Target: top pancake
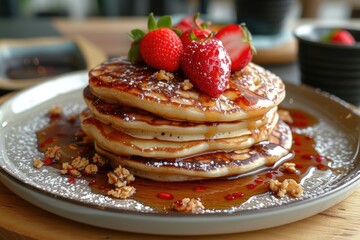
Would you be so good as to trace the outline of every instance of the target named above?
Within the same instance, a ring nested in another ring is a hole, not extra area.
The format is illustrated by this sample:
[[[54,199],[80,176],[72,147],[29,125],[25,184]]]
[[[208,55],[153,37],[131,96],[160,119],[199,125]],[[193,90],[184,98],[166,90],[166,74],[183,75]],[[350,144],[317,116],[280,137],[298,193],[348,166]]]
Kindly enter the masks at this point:
[[[92,93],[97,96],[108,102],[113,103],[117,102],[125,105],[142,109],[168,119],[184,120],[195,122],[225,122],[241,120],[263,115],[269,110],[279,104],[285,98],[285,87],[280,78],[268,71],[256,65],[251,63],[241,71],[232,74],[229,85],[225,92],[217,98],[212,98],[196,89],[185,90],[181,87],[185,78],[179,73],[175,73],[174,79],[168,81],[158,80],[154,74],[157,71],[144,65],[133,65],[122,57],[107,61],[89,71],[89,85]]]

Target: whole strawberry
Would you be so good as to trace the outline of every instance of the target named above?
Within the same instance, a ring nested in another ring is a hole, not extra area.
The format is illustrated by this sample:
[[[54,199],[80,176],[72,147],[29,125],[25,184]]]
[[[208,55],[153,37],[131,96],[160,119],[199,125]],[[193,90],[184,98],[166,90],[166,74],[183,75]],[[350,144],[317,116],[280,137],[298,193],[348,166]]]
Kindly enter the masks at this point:
[[[131,62],[135,63],[142,60],[151,67],[171,72],[177,71],[180,67],[183,50],[183,46],[180,38],[171,28],[171,19],[169,16],[165,16],[156,21],[152,13],[150,13],[148,21],[148,27],[149,31],[146,33],[138,29],[132,30],[130,36],[133,40],[132,46],[128,53],[128,57]]]
[[[217,97],[223,93],[228,86],[231,72],[231,63],[230,58],[226,50],[220,40],[211,38],[200,41],[192,41],[184,50],[182,61],[182,69],[185,75],[193,84],[196,87],[203,92],[212,97]]]
[[[238,71],[244,68],[252,59],[253,54],[256,52],[252,44],[251,34],[248,30],[245,25],[230,24],[224,27],[217,32],[214,37],[220,39],[224,45],[225,48],[228,52],[230,56],[232,64],[232,71]]]
[[[337,43],[347,45],[354,45],[356,42],[354,38],[349,31],[340,29],[339,29],[332,31],[332,32],[324,37],[324,41],[335,43]]]

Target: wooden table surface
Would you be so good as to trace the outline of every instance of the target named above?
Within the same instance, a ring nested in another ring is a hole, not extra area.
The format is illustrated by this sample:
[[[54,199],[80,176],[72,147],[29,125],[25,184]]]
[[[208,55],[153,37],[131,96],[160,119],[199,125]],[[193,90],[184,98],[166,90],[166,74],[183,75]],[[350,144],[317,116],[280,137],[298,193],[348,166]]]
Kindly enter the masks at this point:
[[[113,239],[184,239],[190,237],[146,235],[109,230],[90,226],[72,221],[45,211],[32,205],[16,195],[9,189],[0,182],[0,239]],[[278,227],[258,231],[217,236],[203,236],[191,237],[191,239],[222,239],[226,240],[239,239],[338,239],[360,239],[360,189],[357,189],[352,195],[340,203],[321,213],[303,220]],[[135,27],[145,28],[146,24],[142,18],[137,19],[123,18],[121,20],[116,19],[92,19],[85,21],[72,21],[64,19],[54,19],[54,26],[62,33],[69,36],[80,35],[86,38],[104,50],[110,55],[114,55],[126,53],[130,42],[125,34]],[[6,96],[0,99],[0,103],[5,100]],[[128,24],[119,24],[124,22]]]

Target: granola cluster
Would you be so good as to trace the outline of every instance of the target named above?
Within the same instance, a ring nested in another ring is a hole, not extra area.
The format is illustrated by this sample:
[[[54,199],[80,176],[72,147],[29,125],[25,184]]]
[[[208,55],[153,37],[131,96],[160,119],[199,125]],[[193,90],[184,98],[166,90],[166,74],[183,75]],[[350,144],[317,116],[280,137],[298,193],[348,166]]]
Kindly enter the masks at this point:
[[[38,169],[39,169],[44,165],[44,161],[41,159],[36,158],[36,159],[33,160],[33,166]]]
[[[294,197],[301,197],[303,194],[303,189],[301,185],[297,183],[294,179],[285,179],[285,180],[281,182],[277,180],[271,179],[269,183],[269,189],[273,192],[279,197],[282,198],[287,194],[288,194]]]
[[[68,174],[74,177],[79,177],[82,175],[95,175],[98,171],[98,166],[94,164],[90,164],[88,159],[78,156],[69,164],[68,162],[64,162],[62,165],[61,175],[62,174]]]
[[[181,200],[175,201],[172,205],[172,210],[179,212],[192,213],[196,214],[201,213],[203,212],[205,208],[204,207],[200,199],[191,198],[184,198]]]
[[[131,186],[128,186],[128,182],[129,183],[135,180],[134,176],[125,168],[119,165],[115,170],[110,172],[107,174],[108,178],[108,183],[113,185],[116,187],[107,192],[108,195],[117,198],[125,199],[131,196],[135,193],[135,188]]]
[[[186,91],[192,89],[194,86],[190,81],[189,79],[185,79],[181,84],[182,89]]]
[[[171,73],[164,70],[162,70],[155,72],[154,75],[155,78],[160,81],[162,80],[169,81],[173,79],[174,79],[174,75]]]
[[[292,117],[289,111],[281,109],[278,109],[278,112],[280,119],[290,124],[292,124],[294,122]]]
[[[296,169],[296,165],[295,163],[291,163],[287,162],[285,163],[280,167],[280,171],[291,173],[295,173],[299,170]]]
[[[46,158],[51,158],[56,160],[60,160],[60,159],[62,155],[61,151],[61,147],[57,146],[53,146],[51,147],[50,147],[46,150],[45,155]]]

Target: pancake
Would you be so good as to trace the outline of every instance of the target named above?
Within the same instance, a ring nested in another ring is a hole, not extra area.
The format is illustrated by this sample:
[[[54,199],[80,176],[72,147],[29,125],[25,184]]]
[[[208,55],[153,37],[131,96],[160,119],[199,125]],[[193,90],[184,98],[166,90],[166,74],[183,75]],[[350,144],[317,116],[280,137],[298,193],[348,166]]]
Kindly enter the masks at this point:
[[[261,142],[245,149],[233,151],[218,151],[196,155],[184,158],[177,158],[161,159],[147,158],[136,156],[126,156],[115,154],[96,143],[95,144],[96,151],[100,154],[110,159],[112,165],[115,169],[119,164],[129,169],[135,175],[157,181],[169,181],[173,182],[180,181],[186,181],[206,179],[231,176],[247,173],[263,166],[272,165],[279,161],[288,154],[292,144],[292,137],[290,128],[285,123],[280,120],[270,136],[268,141]]]
[[[130,156],[134,155],[146,157],[162,158],[175,157],[182,157],[196,154],[207,151],[224,150],[230,150],[246,148],[256,143],[267,139],[275,126],[279,118],[277,112],[269,122],[269,123],[263,126],[258,129],[254,129],[250,134],[238,137],[218,139],[209,139],[193,141],[176,142],[172,141],[166,141],[154,139],[143,139],[135,138],[106,124],[105,124],[93,117],[89,111],[85,110],[81,115],[81,125],[84,132],[104,148],[108,149],[117,154],[126,155]]]
[[[134,65],[127,61],[124,57],[120,57],[107,61],[89,71],[89,85],[92,93],[98,97],[109,103],[119,103],[126,106],[139,108],[165,118],[169,119],[184,120],[192,122],[231,122],[261,116],[279,104],[285,98],[285,87],[280,78],[259,66],[252,63],[248,64],[243,70],[232,74],[229,85],[225,92],[217,98],[212,98],[194,88],[187,90],[183,90],[182,85],[184,78],[180,73],[175,73],[174,78],[170,81],[158,80],[154,73],[157,71],[144,65]]]
[[[163,118],[138,108],[130,107],[118,104],[110,104],[95,96],[91,92],[88,86],[83,93],[85,101],[89,109],[96,119],[106,124],[110,125],[114,128],[121,131],[126,134],[136,138],[145,139],[156,139],[168,141],[189,141],[211,139],[215,139],[230,138],[248,135],[255,129],[265,125],[269,120],[273,118],[277,111],[277,107],[272,108],[264,115],[259,117],[233,122],[207,123],[195,123],[187,121],[176,121]]]
[[[258,129],[255,129],[251,134],[232,138],[191,141],[178,142],[157,140],[158,139],[143,139],[135,138],[105,124],[93,117],[90,112],[85,110],[81,115],[81,126],[83,130],[89,137],[93,138],[95,142],[104,148],[116,154],[131,156],[133,155],[146,157],[159,158],[172,158],[183,157],[209,151],[224,150],[230,150],[246,148],[258,142],[267,140],[271,132],[275,126],[279,118],[278,114],[274,115],[273,119],[267,124]]]

